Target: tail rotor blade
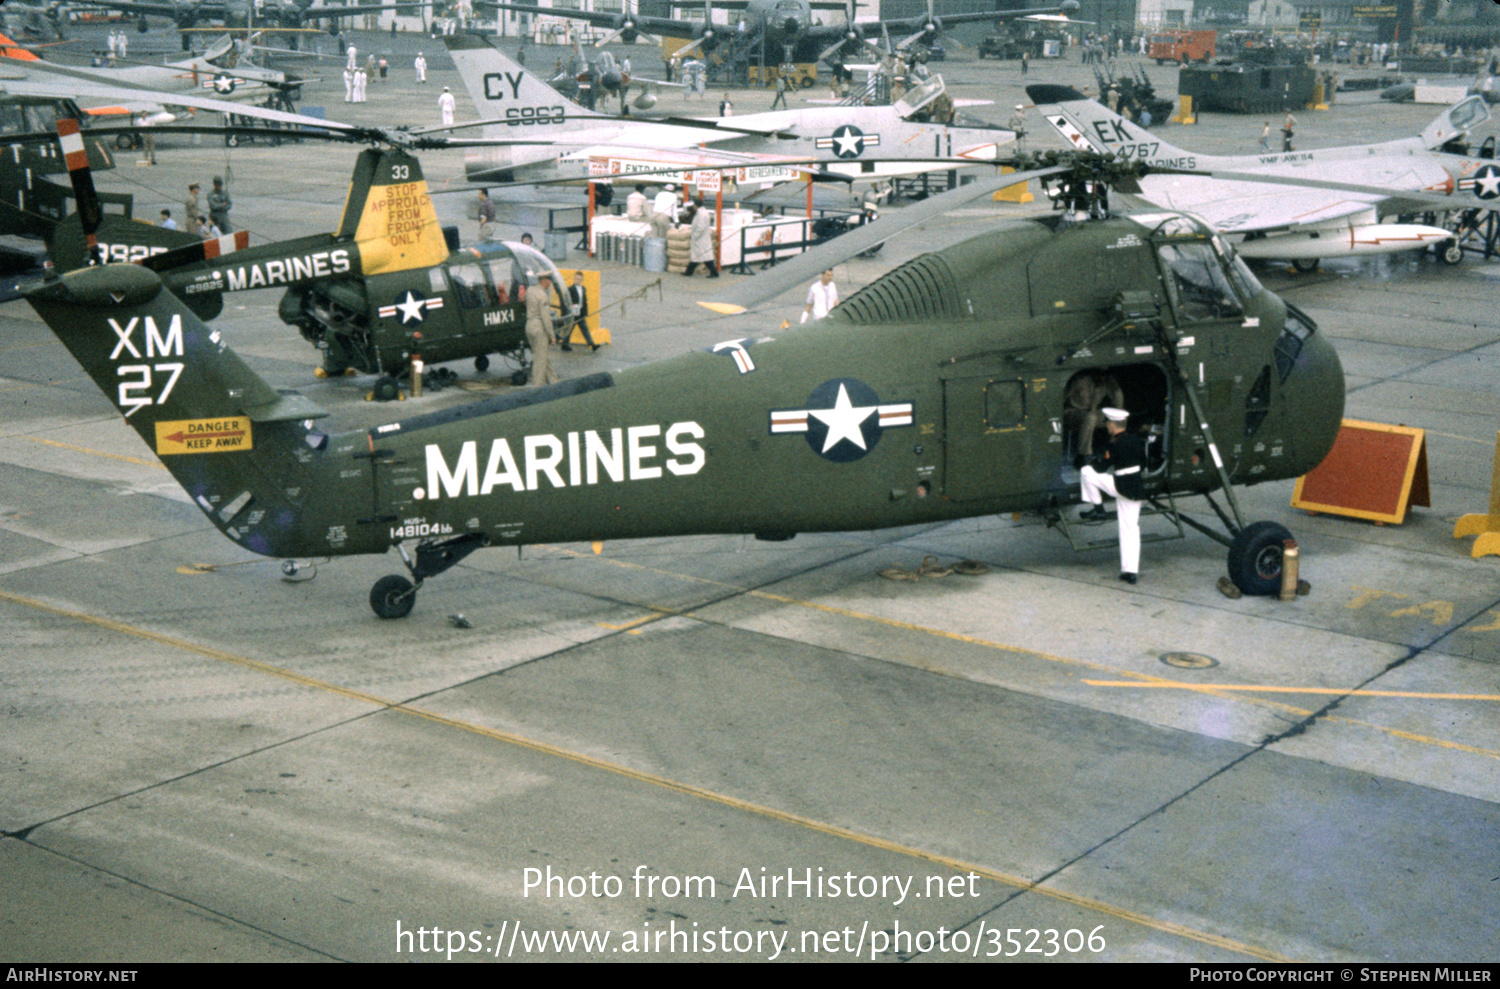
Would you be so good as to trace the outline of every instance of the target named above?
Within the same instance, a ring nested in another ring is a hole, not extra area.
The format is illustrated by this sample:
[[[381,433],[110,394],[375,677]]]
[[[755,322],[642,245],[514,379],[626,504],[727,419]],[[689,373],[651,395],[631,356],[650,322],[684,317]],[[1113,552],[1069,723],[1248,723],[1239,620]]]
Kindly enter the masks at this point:
[[[98,257],[96,233],[103,219],[103,212],[93,183],[79,122],[73,118],[61,117],[57,121],[58,139],[69,174],[84,235],[89,263],[98,263]]]

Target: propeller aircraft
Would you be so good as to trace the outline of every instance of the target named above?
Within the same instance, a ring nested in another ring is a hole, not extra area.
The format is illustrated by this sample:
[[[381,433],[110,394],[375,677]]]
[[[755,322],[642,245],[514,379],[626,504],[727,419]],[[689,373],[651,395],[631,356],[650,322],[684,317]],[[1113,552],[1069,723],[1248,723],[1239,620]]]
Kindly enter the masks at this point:
[[[1447,152],[1491,115],[1482,97],[1471,96],[1444,111],[1419,136],[1377,144],[1242,156],[1204,156],[1175,146],[1064,85],[1028,85],[1026,94],[1072,147],[1111,154],[1168,172],[1181,169],[1192,174],[1154,174],[1143,177],[1134,196],[1153,207],[1193,211],[1234,241],[1242,257],[1292,260],[1299,270],[1312,271],[1320,258],[1386,253],[1435,247],[1444,262],[1456,265],[1463,255],[1453,232],[1435,225],[1384,221],[1385,217],[1410,213],[1478,208],[1500,196],[1500,165],[1491,158]],[[1319,180],[1336,175],[1337,187]],[[1304,178],[1308,187],[1295,187]]]
[[[660,362],[595,374],[345,433],[325,429],[322,410],[305,397],[272,390],[146,266],[110,264],[53,277],[27,294],[28,301],[220,532],[253,553],[284,558],[400,553],[408,574],[383,577],[370,591],[370,606],[383,619],[407,616],[423,583],[486,546],[740,532],[779,541],[803,532],[884,528],[1035,509],[1066,529],[1064,513],[1080,499],[1073,463],[1079,437],[1066,423],[1064,398],[1075,376],[1102,373],[1116,377],[1149,452],[1143,478],[1150,505],[1230,545],[1229,574],[1244,591],[1265,594],[1278,588],[1286,530],[1273,522],[1244,523],[1232,486],[1301,476],[1322,461],[1343,418],[1344,380],[1337,354],[1310,318],[1262,287],[1225,239],[1183,213],[1106,216],[1091,194],[1107,176],[1098,161],[1061,162],[961,187],[839,238],[787,265],[825,265],[938,212],[1030,178],[1064,180],[1063,213],[999,222],[962,243],[921,255],[858,291],[813,324],[745,336]],[[1228,499],[1233,519],[1211,502],[1230,534],[1218,534],[1177,510],[1177,499],[1218,491]],[[766,295],[786,286],[756,278],[735,292]]]
[[[431,5],[430,1],[416,0],[406,3],[353,4],[345,6],[315,6],[313,0],[223,0],[100,0],[92,5],[139,15],[138,30],[144,34],[149,30],[147,15],[170,18],[182,33],[182,49],[190,50],[190,34],[200,22],[215,21],[230,29],[249,29],[257,26],[266,27],[289,34],[294,46],[297,32],[318,30],[308,25],[322,21],[333,21],[332,33],[337,34],[337,22],[342,19],[390,10],[407,11]]]
[[[1079,8],[1078,0],[1066,0],[1057,6],[1012,10],[975,11],[936,17],[930,0],[925,13],[908,18],[855,22],[843,0],[722,0],[706,3],[702,21],[620,13],[476,0],[475,6],[583,20],[610,31],[598,44],[602,45],[618,39],[630,44],[642,37],[661,35],[693,39],[691,44],[677,53],[685,55],[690,50],[713,51],[718,45],[736,37],[764,45],[776,61],[783,60],[783,51],[790,51],[789,61],[818,61],[846,47],[860,48],[868,37],[878,37],[883,30],[907,34],[897,45],[898,49],[935,40],[947,24],[1002,20],[1029,15],[1075,11]],[[813,21],[813,9],[846,11],[842,24],[820,24]],[[713,7],[730,12],[731,24],[715,24],[711,15]]]

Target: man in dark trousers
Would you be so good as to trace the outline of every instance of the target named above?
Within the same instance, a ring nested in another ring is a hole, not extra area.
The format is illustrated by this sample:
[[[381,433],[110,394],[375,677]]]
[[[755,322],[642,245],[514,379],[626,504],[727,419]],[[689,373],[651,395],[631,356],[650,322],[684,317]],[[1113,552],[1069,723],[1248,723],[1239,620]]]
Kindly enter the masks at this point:
[[[1106,407],[1102,409],[1110,443],[1104,452],[1080,472],[1082,499],[1094,507],[1079,514],[1081,520],[1101,521],[1108,517],[1102,506],[1104,494],[1117,498],[1121,567],[1120,580],[1130,584],[1136,584],[1139,567],[1140,541],[1139,519],[1141,503],[1146,497],[1142,476],[1146,458],[1144,441],[1139,435],[1126,431],[1128,413],[1123,409]]]
[[[585,340],[592,350],[597,351],[600,347],[594,341],[587,323],[589,312],[587,293],[584,284],[584,272],[575,270],[572,284],[568,289],[568,301],[576,309],[576,313],[565,327],[560,341],[562,351],[571,351],[570,340],[574,325],[581,330]]]

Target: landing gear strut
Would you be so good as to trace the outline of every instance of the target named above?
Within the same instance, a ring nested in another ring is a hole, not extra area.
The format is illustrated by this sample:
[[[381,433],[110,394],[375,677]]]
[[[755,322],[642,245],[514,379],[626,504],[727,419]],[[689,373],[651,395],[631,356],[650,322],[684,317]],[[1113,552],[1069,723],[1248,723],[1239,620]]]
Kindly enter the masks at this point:
[[[403,546],[398,544],[397,549],[415,582],[399,575],[387,575],[373,585],[370,596],[371,609],[382,619],[405,618],[412,610],[417,592],[427,578],[441,573],[458,563],[473,551],[488,545],[488,538],[481,534],[471,533],[436,542],[425,542],[418,545],[414,563]]]

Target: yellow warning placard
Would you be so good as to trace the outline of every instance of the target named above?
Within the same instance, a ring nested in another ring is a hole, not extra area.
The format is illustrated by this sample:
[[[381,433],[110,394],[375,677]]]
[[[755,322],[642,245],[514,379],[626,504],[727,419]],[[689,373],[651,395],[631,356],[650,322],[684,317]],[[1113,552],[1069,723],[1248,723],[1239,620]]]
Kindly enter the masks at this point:
[[[156,436],[156,451],[159,455],[216,453],[246,451],[252,449],[252,432],[251,421],[247,416],[211,419],[160,421],[155,424]]]

